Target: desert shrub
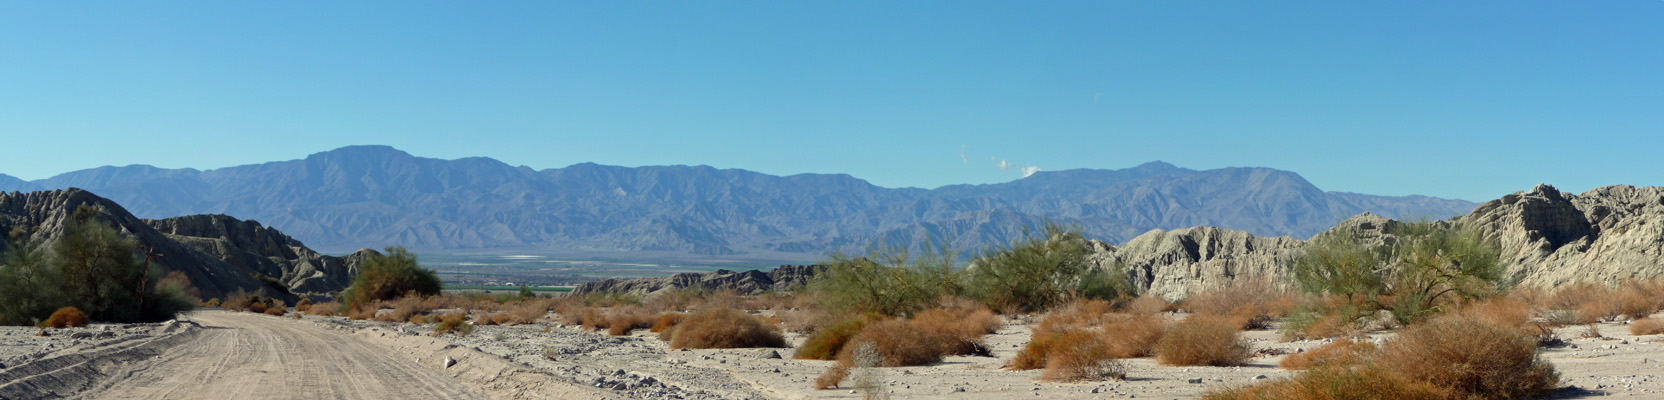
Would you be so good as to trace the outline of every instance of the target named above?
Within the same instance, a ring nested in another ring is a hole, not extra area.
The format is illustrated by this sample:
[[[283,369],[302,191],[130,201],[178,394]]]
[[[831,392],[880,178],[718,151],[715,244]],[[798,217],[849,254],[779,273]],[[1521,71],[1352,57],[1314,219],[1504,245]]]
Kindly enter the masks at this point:
[[[795,359],[831,360],[836,358],[847,342],[868,325],[884,318],[874,314],[858,314],[845,317],[811,334],[797,350],[794,355]]]
[[[945,295],[957,295],[959,289],[953,264],[956,254],[944,246],[917,257],[911,257],[906,248],[895,248],[883,252],[875,251],[864,257],[849,256],[840,252],[831,254],[826,263],[826,270],[811,280],[807,289],[821,300],[823,309],[836,314],[859,314],[871,312],[892,316],[906,316],[928,307],[931,301]]]
[[[399,322],[408,320],[411,316],[421,313],[431,311],[422,297],[414,293],[410,293],[403,297],[389,301],[380,301],[366,304],[372,311],[372,318],[377,321],[388,322]],[[377,312],[380,308],[391,306],[391,311],[386,313]]]
[[[1262,384],[1205,394],[1203,400],[1330,400],[1351,399],[1448,400],[1463,398],[1452,391],[1423,382],[1411,381],[1377,368],[1367,366],[1358,368],[1342,367],[1328,367],[1316,368],[1290,378],[1278,379]]]
[[[249,311],[252,304],[264,302],[259,296],[240,290],[230,293],[221,306],[228,311]]]
[[[1155,346],[1167,332],[1164,320],[1159,316],[1144,314],[1121,314],[1115,319],[1105,324],[1102,329],[1102,334],[1110,356],[1114,358],[1133,358],[1149,356],[1155,354]]]
[[[650,310],[658,312],[687,311],[700,299],[708,294],[700,288],[691,287],[674,289],[659,293],[644,302],[643,306]]]
[[[1505,285],[1500,264],[1500,246],[1495,240],[1470,227],[1441,222],[1391,222],[1382,228],[1395,239],[1372,245],[1364,242],[1357,231],[1336,231],[1315,237],[1297,258],[1292,273],[1298,285],[1310,293],[1345,296],[1350,304],[1366,306],[1362,311],[1390,310],[1400,323],[1408,324],[1442,312],[1457,299],[1471,299],[1492,295]]]
[[[1284,318],[1280,331],[1285,340],[1303,340],[1333,338],[1358,335],[1361,331],[1357,321],[1370,315],[1356,298],[1331,295],[1323,295],[1310,298],[1302,302],[1296,310]]]
[[[592,308],[588,308],[583,310],[579,319],[582,327],[586,330],[594,331],[607,328],[610,322],[610,318],[605,317],[601,310]]]
[[[1435,319],[1409,327],[1384,344],[1373,360],[1383,370],[1402,376],[1411,381],[1422,382],[1465,394],[1468,398],[1491,399],[1518,399],[1535,397],[1555,387],[1558,382],[1558,375],[1551,364],[1541,360],[1536,353],[1537,341],[1514,328],[1492,324],[1467,316],[1454,315]]]
[[[940,337],[910,321],[899,319],[887,319],[870,323],[848,341],[839,352],[838,359],[840,363],[849,364],[854,362],[855,349],[864,344],[870,344],[880,360],[876,366],[887,367],[914,366],[930,364],[941,360],[946,354],[947,347]]]
[[[1055,351],[1064,347],[1066,334],[1073,332],[1069,330],[1042,330],[1036,329],[1032,334],[1030,341],[1012,360],[1008,362],[1007,366],[1015,370],[1024,370],[1044,368],[1048,362],[1051,354]]]
[[[302,298],[295,306],[295,310],[298,312],[305,312],[314,304],[310,298]]]
[[[849,373],[850,367],[842,364],[834,364],[815,379],[815,389],[822,390],[837,387],[839,383],[848,377]]]
[[[219,307],[222,303],[219,298],[212,298],[200,304],[203,307]]]
[[[263,313],[267,315],[279,316],[283,316],[287,314],[285,307],[268,307]]]
[[[1242,329],[1265,329],[1270,326],[1270,322],[1291,312],[1297,307],[1297,301],[1292,294],[1277,288],[1267,279],[1238,279],[1225,286],[1202,291],[1186,298],[1183,307],[1197,314],[1223,317],[1232,321]]]
[[[80,205],[66,220],[63,231],[48,248],[30,242],[31,232],[16,227],[6,243],[6,254],[0,261],[0,320],[12,324],[26,324],[47,319],[54,310],[64,307],[75,307],[94,320],[114,322],[146,322],[170,319],[198,304],[188,280],[179,271],[164,271],[140,255],[137,241],[103,222],[103,208],[93,205]]]
[[[980,307],[976,309],[957,309],[939,308],[927,310],[919,313],[911,319],[911,322],[937,338],[943,343],[945,354],[954,355],[990,354],[981,337],[998,330],[1001,320],[988,309]]]
[[[474,326],[468,323],[466,313],[455,313],[442,317],[436,326],[433,335],[437,336],[443,333],[452,332],[460,336],[467,336],[473,332]]]
[[[504,322],[510,324],[528,324],[535,323],[547,315],[555,303],[553,300],[545,299],[528,299],[514,304],[505,314],[508,319]]]
[[[1063,332],[1052,340],[1053,349],[1046,361],[1041,380],[1071,382],[1088,380],[1125,379],[1125,365],[1117,359],[1101,336],[1092,332],[1081,330]]]
[[[1238,337],[1239,330],[1233,322],[1223,318],[1196,315],[1181,321],[1166,333],[1156,344],[1156,358],[1160,364],[1186,366],[1231,366],[1240,365],[1251,356],[1248,348]]]
[[[342,302],[350,308],[355,308],[373,301],[394,299],[412,293],[420,295],[438,295],[441,291],[441,284],[434,271],[421,268],[416,255],[399,246],[390,246],[385,249],[385,254],[372,252],[360,267],[360,272],[351,285],[341,293]]]
[[[655,319],[653,324],[650,328],[650,332],[657,333],[663,332],[679,324],[686,316],[686,314],[675,312],[667,312],[661,314]]]
[[[59,328],[80,327],[88,325],[89,321],[89,317],[74,307],[64,307],[52,313],[46,320],[42,322],[43,327]]]
[[[269,307],[267,302],[262,301],[250,302],[247,307],[247,311],[255,313],[265,313]]]
[[[1160,316],[1149,314],[1130,314],[1113,312],[1113,304],[1099,300],[1077,300],[1059,307],[1046,315],[1032,333],[1031,340],[1008,365],[1014,369],[1037,369],[1047,366],[1052,355],[1074,345],[1063,339],[1077,332],[1086,332],[1098,338],[1105,348],[1106,356],[1110,358],[1129,358],[1146,356],[1164,333],[1164,325]]]
[[[1629,327],[1630,335],[1653,335],[1664,334],[1664,320],[1649,318],[1643,318],[1632,321]]]
[[[1360,363],[1364,357],[1372,353],[1377,348],[1373,343],[1361,341],[1355,341],[1349,338],[1343,338],[1307,351],[1289,355],[1279,364],[1281,368],[1295,370],[1308,369],[1330,365],[1351,365]]]
[[[1126,309],[1130,312],[1144,314],[1155,314],[1173,310],[1175,306],[1160,296],[1147,293],[1136,298],[1131,301]]]
[[[674,332],[670,335],[669,346],[674,349],[691,348],[736,348],[759,347],[787,347],[777,327],[765,324],[755,317],[740,311],[728,309],[709,309],[698,311],[689,315],[683,322],[667,332]]]
[[[335,316],[340,307],[340,304],[335,302],[327,302],[323,303],[320,303],[309,306],[306,312],[307,314],[323,316]]]
[[[832,315],[826,311],[817,309],[797,309],[779,310],[774,314],[782,320],[782,326],[786,331],[805,334],[817,331],[832,322]]]
[[[1035,234],[1026,230],[1021,238],[999,247],[991,248],[964,270],[967,292],[992,308],[1004,311],[1032,312],[1050,309],[1084,293],[1100,299],[1116,298],[1131,292],[1131,287],[1123,270],[1090,269],[1087,262],[1087,243],[1077,228],[1067,228],[1054,223],[1046,223],[1043,232]]]
[[[656,320],[647,314],[638,307],[622,310],[615,310],[608,318],[608,334],[614,336],[620,336],[627,335],[632,331],[636,329],[643,329],[652,327]]]

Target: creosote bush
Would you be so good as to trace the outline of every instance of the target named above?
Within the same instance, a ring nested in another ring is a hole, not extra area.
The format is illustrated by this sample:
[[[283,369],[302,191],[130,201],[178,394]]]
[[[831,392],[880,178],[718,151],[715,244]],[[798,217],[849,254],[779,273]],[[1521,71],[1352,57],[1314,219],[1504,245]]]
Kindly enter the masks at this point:
[[[52,313],[48,319],[42,322],[42,327],[59,328],[80,327],[88,325],[90,319],[83,313],[74,307],[64,307]]]
[[[1233,366],[1240,365],[1251,356],[1249,349],[1238,336],[1239,330],[1234,322],[1224,318],[1194,315],[1178,323],[1157,342],[1155,350],[1157,361],[1165,365],[1190,366]]]
[[[674,349],[691,348],[701,349],[718,348],[786,347],[786,342],[777,327],[765,324],[757,318],[744,312],[730,309],[707,309],[692,313],[679,324],[664,332],[669,332],[669,346]]]

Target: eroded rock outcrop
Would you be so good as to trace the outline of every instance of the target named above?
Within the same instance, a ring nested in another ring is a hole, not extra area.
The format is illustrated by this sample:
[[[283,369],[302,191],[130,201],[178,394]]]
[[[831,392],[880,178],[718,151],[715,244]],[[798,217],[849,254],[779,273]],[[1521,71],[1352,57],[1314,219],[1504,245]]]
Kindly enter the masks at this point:
[[[1196,227],[1169,231],[1153,230],[1137,237],[1120,247],[1093,240],[1089,262],[1096,268],[1120,267],[1125,270],[1136,288],[1174,300],[1201,289],[1225,285],[1235,280],[1263,278],[1275,282],[1283,282],[1293,258],[1306,242],[1288,237],[1262,237],[1240,231],[1209,227]]]
[[[1605,186],[1577,195],[1564,193],[1546,184],[1482,204],[1469,214],[1434,224],[1462,224],[1474,227],[1500,244],[1506,276],[1523,286],[1549,288],[1572,282],[1613,283],[1629,279],[1664,277],[1664,187]],[[1204,227],[1167,231],[1153,230],[1118,246],[1094,241],[1091,262],[1095,267],[1123,267],[1137,288],[1172,299],[1241,279],[1267,278],[1274,282],[1288,282],[1293,263],[1309,241],[1285,237],[1262,237],[1235,230]],[[1344,232],[1357,235],[1364,243],[1381,244],[1393,241],[1398,221],[1367,213],[1349,218],[1316,237]]]
[[[350,281],[362,256],[334,257],[319,255],[283,234],[252,221],[243,221],[222,215],[178,217],[161,220],[145,220],[134,217],[120,205],[84,190],[71,188],[51,191],[0,193],[0,232],[9,232],[14,227],[21,227],[29,232],[31,242],[48,247],[61,237],[75,210],[82,205],[98,206],[103,210],[98,218],[122,234],[136,239],[143,250],[155,255],[152,262],[164,271],[178,271],[184,274],[203,298],[223,297],[233,291],[263,291],[270,295],[292,298],[291,293],[329,293],[341,291]]]
[[[720,270],[704,273],[683,273],[661,278],[645,278],[625,280],[612,279],[579,285],[571,294],[575,296],[581,296],[593,293],[616,293],[643,296],[652,296],[673,290],[695,289],[707,292],[732,291],[744,295],[758,295],[773,291],[790,290],[802,286],[823,270],[823,266],[805,265],[785,265],[769,271],[750,270],[737,272],[725,270]]]
[[[1664,187],[1605,186],[1577,195],[1564,193],[1548,185],[1539,185],[1529,191],[1512,194],[1483,204],[1473,212],[1454,221],[1475,226],[1501,243],[1504,263],[1510,273],[1522,286],[1551,287],[1571,282],[1587,281],[1609,283],[1628,279],[1664,276]]]

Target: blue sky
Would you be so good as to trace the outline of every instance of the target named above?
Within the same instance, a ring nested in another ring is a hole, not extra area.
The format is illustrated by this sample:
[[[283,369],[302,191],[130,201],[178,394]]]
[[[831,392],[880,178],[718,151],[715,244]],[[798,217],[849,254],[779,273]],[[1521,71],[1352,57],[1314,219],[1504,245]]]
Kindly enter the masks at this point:
[[[352,144],[388,144],[427,158],[484,156],[541,169],[588,161],[616,165],[701,164],[778,174],[845,173],[889,187],[1003,182],[1022,177],[1022,169],[1125,168],[1156,159],[1195,169],[1257,165],[1296,171],[1323,189],[1392,195],[1422,194],[1482,201],[1545,182],[1576,192],[1607,184],[1664,185],[1664,1],[1348,2],[727,2],[168,2],[4,2],[0,12],[0,172],[30,180],[105,164],[208,168],[291,159]]]

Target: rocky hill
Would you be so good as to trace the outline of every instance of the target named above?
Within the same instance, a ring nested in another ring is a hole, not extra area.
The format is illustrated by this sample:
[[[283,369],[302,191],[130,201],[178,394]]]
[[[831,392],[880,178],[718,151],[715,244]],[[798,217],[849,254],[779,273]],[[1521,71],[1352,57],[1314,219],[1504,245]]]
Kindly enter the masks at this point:
[[[1525,286],[1548,288],[1570,282],[1593,282],[1612,283],[1626,279],[1664,277],[1664,187],[1604,186],[1578,195],[1564,193],[1546,184],[1479,205],[1472,213],[1449,219],[1446,223],[1469,224],[1500,243],[1507,276]],[[1138,288],[1176,300],[1201,289],[1223,285],[1238,279],[1263,279],[1287,283],[1293,260],[1308,242],[1288,237],[1263,237],[1236,230],[1202,227],[1169,231],[1153,230],[1128,241],[1123,247],[1095,241],[1091,262],[1098,267],[1124,266]],[[1331,232],[1361,232],[1367,241],[1381,241],[1390,236],[1397,221],[1368,213],[1354,216],[1331,228]]]
[[[0,193],[0,232],[10,232],[13,227],[23,227],[31,232],[31,242],[49,245],[63,235],[66,222],[80,205],[100,206],[104,212],[98,218],[125,235],[135,238],[142,247],[159,256],[153,262],[164,270],[183,272],[204,299],[218,297],[237,290],[264,291],[270,295],[291,297],[290,293],[337,293],[349,283],[365,253],[336,257],[320,255],[282,233],[253,221],[244,221],[222,215],[199,215],[153,220],[138,219],[117,203],[78,188],[52,191]]]
[[[594,293],[613,293],[646,296],[660,295],[669,291],[689,289],[707,292],[733,291],[742,295],[759,295],[769,292],[792,290],[803,286],[823,270],[822,266],[807,266],[785,265],[769,271],[752,270],[738,271],[719,270],[705,273],[682,273],[660,278],[643,278],[624,280],[612,279],[582,284],[569,293],[574,296],[582,296]]]
[[[1304,238],[1328,228],[1339,218],[1364,212],[1393,216],[1444,218],[1469,212],[1476,203],[1425,197],[1389,197],[1323,192],[1293,172],[1262,168],[1231,168],[1197,171],[1157,162],[1120,170],[1043,171],[1013,182],[988,185],[956,185],[936,189],[884,188],[847,175],[808,174],[776,176],[742,170],[692,166],[617,167],[587,163],[540,171],[483,158],[444,160],[417,157],[386,146],[353,146],[312,155],[304,159],[206,170],[159,168],[141,165],[74,171],[43,180],[11,184],[47,188],[83,187],[109,197],[146,218],[194,214],[227,214],[260,220],[318,248],[340,251],[395,243],[417,249],[538,248],[596,251],[664,251],[709,255],[762,254],[785,259],[817,259],[830,250],[860,251],[874,242],[897,244],[945,241],[966,252],[1005,242],[1047,219],[1079,225],[1089,237],[1119,243],[1152,229],[1216,226],[1266,235]]]

